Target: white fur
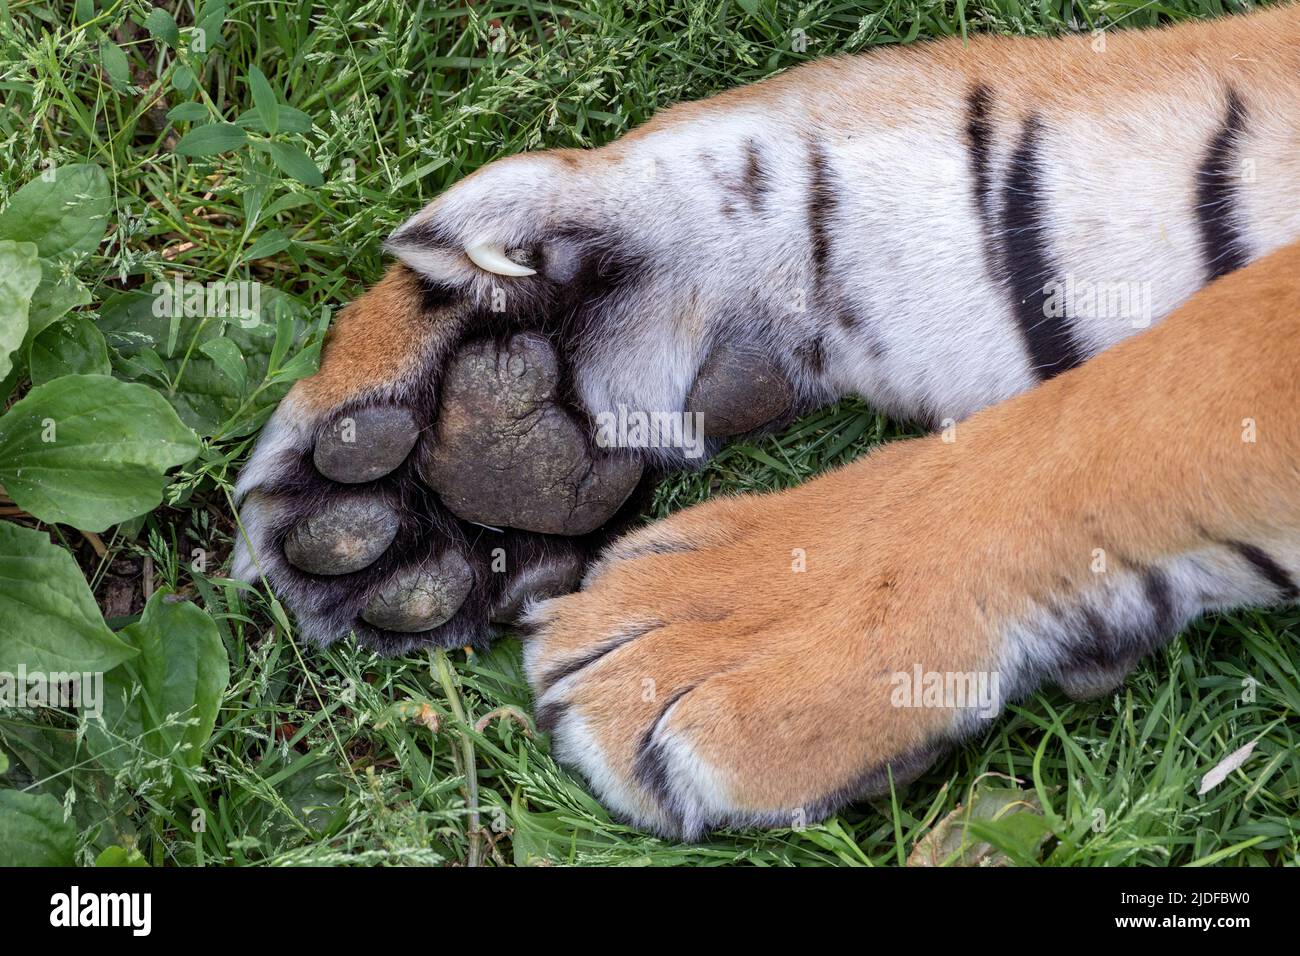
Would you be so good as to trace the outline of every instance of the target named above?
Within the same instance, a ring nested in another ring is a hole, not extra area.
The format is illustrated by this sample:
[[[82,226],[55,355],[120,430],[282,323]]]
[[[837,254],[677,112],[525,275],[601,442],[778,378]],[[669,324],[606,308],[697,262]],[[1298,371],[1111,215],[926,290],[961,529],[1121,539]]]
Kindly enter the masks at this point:
[[[259,436],[249,461],[241,471],[234,490],[234,500],[239,510],[232,558],[231,575],[234,579],[255,582],[265,573],[256,550],[265,539],[265,529],[272,516],[273,500],[257,494],[255,489],[273,482],[276,470],[286,455],[298,454],[309,447],[316,417],[309,414],[290,392],[280,403]]]
[[[647,263],[636,290],[603,309],[600,334],[575,364],[579,395],[593,414],[618,408],[679,411],[714,337],[731,321],[787,363],[803,397],[816,402],[852,391],[897,417],[954,420],[1029,388],[1037,381],[1003,271],[994,260],[1000,236],[980,221],[966,135],[968,82],[959,76],[926,71],[922,60],[866,58],[838,60],[810,78],[835,70],[842,85],[825,96],[842,96],[845,83],[914,101],[886,104],[877,123],[870,108],[838,113],[811,83],[776,86],[760,107],[744,101],[686,116],[609,147],[603,159],[571,168],[548,154],[519,156],[491,165],[446,193],[397,232],[389,246],[409,265],[434,277],[484,287],[520,280],[482,274],[463,256],[404,241],[411,227],[434,222],[466,243],[485,237],[508,249],[576,224],[618,236]],[[1227,110],[1223,85],[1189,62],[1184,83],[1132,93],[1100,110],[1043,113],[1041,192],[1049,256],[1057,272],[1091,283],[1136,283],[1149,297],[1151,323],[1158,322],[1207,281],[1195,211],[1195,177]],[[1239,151],[1255,163],[1255,177],[1238,183],[1237,217],[1248,252],[1256,257],[1300,236],[1300,144],[1294,106],[1281,91],[1242,89],[1248,120]],[[863,319],[861,330],[841,329],[816,302],[808,223],[813,143],[824,149],[834,197],[830,271],[835,288]],[[1023,116],[1009,115],[994,86],[990,167],[993,211],[1002,209],[1009,159],[1021,136]],[[1070,328],[1081,351],[1089,356],[1146,327],[1146,315],[1075,315]],[[770,190],[756,213],[740,188],[749,143],[758,146]],[[802,376],[791,359],[795,348],[824,326],[827,367],[823,376]],[[776,316],[773,327],[762,327],[758,315]]]
[[[601,797],[606,806],[616,814],[639,825],[663,831],[672,827],[665,815],[648,797],[608,764],[596,739],[576,709],[567,708],[560,717],[552,736],[554,759],[578,769]]]

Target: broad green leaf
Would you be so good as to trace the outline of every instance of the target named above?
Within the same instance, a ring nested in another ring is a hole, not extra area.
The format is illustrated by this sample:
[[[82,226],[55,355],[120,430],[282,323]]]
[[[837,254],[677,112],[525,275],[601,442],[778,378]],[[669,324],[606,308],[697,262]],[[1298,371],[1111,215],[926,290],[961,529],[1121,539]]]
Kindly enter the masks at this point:
[[[119,521],[150,511],[161,502],[166,470],[189,461],[199,452],[199,442],[160,394],[147,386],[122,382],[106,375],[67,375],[35,387],[0,418],[0,481],[16,504],[42,521],[66,523],[83,530],[101,531]]]
[[[201,31],[206,45],[206,49],[210,50],[222,44],[223,40],[221,33],[228,11],[228,4],[222,0],[204,0],[195,16],[197,24],[196,31]]]
[[[13,364],[10,356],[21,345],[27,332],[31,299],[41,279],[41,268],[37,256],[37,248],[33,243],[0,240],[0,380],[7,376]]]
[[[90,292],[83,283],[73,276],[64,276],[49,262],[41,261],[42,278],[32,297],[28,317],[28,330],[24,341],[29,344],[38,334],[73,308],[86,304],[91,300]]]
[[[913,867],[958,866],[1002,866],[1027,863],[1036,859],[1039,849],[1050,833],[1050,826],[1044,817],[1036,792],[996,786],[987,780],[976,787],[967,806],[958,806],[915,842],[906,864]]]
[[[348,811],[346,798],[347,788],[337,767],[326,760],[311,757],[303,758],[295,751],[290,751],[291,756],[286,758],[277,750],[269,753],[258,771],[274,781],[279,803],[272,811],[269,807],[249,810],[248,823],[262,836],[271,840],[292,838],[304,825],[321,838],[325,838],[347,822]]]
[[[244,253],[242,257],[244,261],[252,261],[274,255],[289,247],[290,241],[279,229],[271,229],[259,237]]]
[[[168,111],[167,119],[172,122],[193,122],[205,120],[209,117],[209,111],[203,104],[196,102],[188,102],[180,104]]]
[[[13,790],[0,790],[0,867],[69,867],[73,865],[76,846],[76,832],[72,823],[64,821],[62,807],[52,796],[32,794]]]
[[[175,146],[174,151],[180,155],[195,157],[208,156],[235,149],[245,144],[247,140],[244,130],[234,124],[219,122],[196,127],[185,134]]]
[[[90,163],[52,168],[49,181],[43,175],[21,187],[0,214],[0,238],[35,243],[40,257],[50,259],[64,255],[91,252],[97,247],[105,232],[111,199],[107,178],[99,166]]]
[[[151,382],[164,391],[164,396],[172,397],[175,408],[174,394],[171,390],[172,377],[168,367],[153,348],[145,347],[128,356],[117,355],[115,369],[122,377],[136,381]]]
[[[177,64],[172,71],[170,80],[172,87],[184,94],[195,87],[195,77],[192,69],[183,64]]]
[[[85,317],[52,324],[32,340],[29,361],[29,367],[32,384],[38,385],[66,374],[85,374],[110,375],[111,369],[107,347],[102,333]]]
[[[121,630],[120,636],[140,651],[138,656],[105,676],[102,728],[92,722],[87,739],[92,750],[109,766],[122,766],[141,751],[177,769],[198,766],[212,732],[229,677],[228,657],[215,623],[200,607],[163,590],[152,595],[139,622]],[[172,783],[180,783],[180,776],[172,776]]]
[[[179,29],[171,14],[166,10],[160,7],[154,7],[146,17],[144,24],[151,36],[162,41],[168,45],[175,47],[179,41]]]
[[[166,349],[171,317],[154,313],[157,296],[141,290],[114,296],[101,306],[98,325],[117,354],[113,359],[118,373],[141,381],[175,381],[175,386],[163,392],[185,423],[205,437],[213,435],[236,415],[239,423],[224,434],[247,434],[280,399],[291,383],[283,381],[252,395],[265,378],[277,328],[276,315],[290,316],[290,341],[303,341],[311,327],[306,308],[298,299],[264,285],[260,287],[258,315],[251,321],[232,321],[216,318],[182,317],[176,347],[170,354]],[[247,375],[244,388],[230,378],[202,348],[206,343],[219,338],[231,341],[245,360]]]
[[[125,54],[119,46],[105,38],[101,41],[100,48],[101,63],[111,82],[116,86],[126,86],[130,84],[130,71],[129,62]]]
[[[138,849],[127,849],[117,845],[111,845],[104,850],[96,857],[94,865],[97,868],[149,868],[148,863]]]
[[[111,845],[133,846],[139,841],[138,831],[131,817],[132,801],[122,802],[120,791],[109,774],[88,757],[84,736],[76,731],[38,723],[18,724],[10,720],[5,729],[6,742],[12,754],[21,765],[25,778],[35,781],[29,792],[48,794],[65,806],[70,803],[74,825],[79,832],[90,834],[92,840],[86,845],[100,851]]]
[[[0,775],[3,775],[8,772],[10,766],[8,756],[2,751],[0,751]]]
[[[206,342],[200,347],[202,352],[213,360],[219,370],[234,383],[241,393],[247,391],[247,369],[245,361],[237,346],[228,338],[215,338]]]
[[[48,535],[10,522],[0,522],[0,619],[6,623],[0,629],[0,671],[13,674],[21,664],[30,671],[57,672],[104,672],[137,653],[108,629],[84,577],[69,552],[50,543]]]
[[[313,124],[309,114],[282,103],[278,107],[278,128],[281,132],[307,134],[311,131]],[[245,129],[266,133],[271,133],[256,109],[249,109],[236,116],[236,124]]]
[[[249,85],[257,112],[269,133],[274,134],[279,131],[279,105],[278,98],[264,74],[257,66],[249,66]]]
[[[308,186],[319,187],[324,183],[322,174],[305,152],[298,147],[287,144],[274,142],[269,145],[270,155],[278,168],[286,174]]]

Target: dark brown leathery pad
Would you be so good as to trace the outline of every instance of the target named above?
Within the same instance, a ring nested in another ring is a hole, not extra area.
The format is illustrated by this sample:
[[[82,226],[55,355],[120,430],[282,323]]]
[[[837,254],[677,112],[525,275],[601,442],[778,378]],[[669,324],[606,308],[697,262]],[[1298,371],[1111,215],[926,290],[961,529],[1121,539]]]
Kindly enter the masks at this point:
[[[445,373],[436,436],[426,447],[421,464],[422,476],[450,510],[463,520],[542,533],[570,535],[587,534],[612,516],[634,490],[643,467],[633,453],[593,453],[578,422],[554,401],[560,370],[556,355],[544,336],[534,333],[513,334],[501,350],[491,340],[468,344],[457,354]]]
[[[375,406],[360,409],[335,421],[318,439],[314,451],[313,460],[317,470],[330,479],[344,483],[358,483],[370,481],[390,473],[404,461],[418,438],[419,429],[410,410],[399,406]]]
[[[793,389],[784,374],[767,358],[752,351],[720,344],[710,354],[703,364],[687,398],[687,411],[702,413],[703,433],[708,437],[727,437],[749,432],[776,419],[788,411],[793,400]]]
[[[349,498],[336,501],[324,510],[302,520],[289,532],[284,541],[284,553],[289,562],[301,570],[319,575],[336,575],[354,572],[369,566],[389,547],[397,533],[399,522],[397,515],[382,501],[360,498]]]
[[[437,559],[425,565],[405,569],[386,582],[368,604],[360,616],[374,626],[401,633],[411,633],[429,630],[450,620],[465,600],[474,582],[473,572],[465,558],[456,551],[447,551]]]
[[[576,590],[580,582],[584,562],[577,554],[563,554],[545,557],[536,565],[520,573],[509,582],[498,599],[491,614],[492,623],[507,625],[517,623],[527,600],[532,599],[541,600],[566,594]]]

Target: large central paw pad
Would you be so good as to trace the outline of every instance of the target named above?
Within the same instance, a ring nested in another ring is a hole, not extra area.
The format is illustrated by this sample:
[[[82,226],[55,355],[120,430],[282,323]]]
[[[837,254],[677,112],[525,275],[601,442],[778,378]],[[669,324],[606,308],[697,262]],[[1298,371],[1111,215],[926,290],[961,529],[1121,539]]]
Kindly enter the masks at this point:
[[[642,464],[632,453],[592,455],[585,427],[555,401],[560,379],[559,359],[543,335],[527,332],[514,335],[500,348],[486,340],[463,348],[447,368],[435,438],[426,445],[421,467],[423,477],[450,510],[463,520],[548,534],[576,535],[588,533],[607,521],[627,499],[641,478]]]

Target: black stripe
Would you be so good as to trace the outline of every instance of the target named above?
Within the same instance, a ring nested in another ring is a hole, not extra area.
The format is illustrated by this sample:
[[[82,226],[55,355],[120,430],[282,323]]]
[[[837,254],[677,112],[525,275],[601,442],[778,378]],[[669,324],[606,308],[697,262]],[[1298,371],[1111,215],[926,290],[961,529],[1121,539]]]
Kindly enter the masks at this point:
[[[831,186],[827,157],[820,141],[814,140],[809,146],[810,183],[807,212],[811,251],[815,280],[820,287],[826,277],[831,248],[829,220],[834,211],[836,200]]]
[[[438,250],[452,251],[457,249],[457,244],[453,235],[442,226],[427,221],[406,226],[391,236],[384,244],[385,251],[391,252],[398,246],[420,246]]]
[[[802,343],[795,348],[795,355],[809,372],[816,377],[825,374],[826,364],[826,359],[824,342],[821,335],[809,341]]]
[[[834,310],[836,319],[841,328],[852,333],[862,323],[854,308],[846,301],[840,300],[836,305]]]
[[[996,234],[996,226],[991,179],[991,149],[992,129],[989,117],[992,97],[991,92],[985,85],[979,85],[973,89],[967,98],[967,116],[966,131],[976,203],[987,235]]]
[[[1055,276],[1048,254],[1039,177],[1041,122],[1036,116],[1025,121],[1021,140],[1011,160],[1004,192],[1002,231],[1004,238],[1003,258],[1013,302],[1034,370],[1040,379],[1046,379],[1081,364],[1084,358],[1069,332],[1067,315],[1048,316],[1046,284]]]
[[[1176,624],[1176,619],[1173,595],[1168,577],[1161,570],[1150,568],[1143,575],[1143,585],[1147,599],[1152,609],[1154,631],[1152,635],[1153,645],[1172,635]]]
[[[1227,112],[1222,126],[1211,142],[1197,174],[1196,209],[1201,237],[1202,252],[1209,278],[1214,279],[1244,266],[1248,260],[1242,236],[1234,221],[1234,211],[1239,173],[1235,168],[1237,141],[1246,124],[1245,108],[1234,89],[1228,91]]]
[[[608,654],[630,641],[658,628],[658,623],[629,630],[625,633],[600,643],[586,653],[546,671],[539,679],[535,694],[540,696],[561,680],[593,664]]]
[[[770,188],[769,176],[764,166],[759,146],[753,138],[748,138],[745,145],[746,153],[743,183],[743,190],[753,211],[757,213],[761,211],[766,195]]]
[[[670,696],[653,722],[643,735],[638,745],[633,766],[634,777],[654,798],[663,810],[680,829],[681,823],[680,816],[672,805],[671,792],[668,781],[665,757],[661,745],[654,740],[657,730],[672,707],[683,697],[697,686],[693,684],[679,689]]]
[[[999,246],[999,226],[993,182],[992,151],[993,130],[991,121],[992,93],[988,87],[981,84],[972,89],[967,97],[965,131],[973,184],[973,196],[980,223],[986,272],[996,282],[1003,282],[1006,276],[1002,273]]]
[[[414,273],[420,292],[422,310],[428,312],[440,310],[454,304],[463,299],[462,291],[452,285],[434,280],[420,273],[416,273],[405,266],[401,267]]]
[[[1290,573],[1268,554],[1256,546],[1241,541],[1229,541],[1228,545],[1253,567],[1256,572],[1276,588],[1287,601],[1300,600],[1300,589]]]
[[[1119,667],[1121,663],[1120,652],[1121,642],[1103,615],[1094,608],[1086,605],[1081,609],[1086,629],[1080,646],[1074,649],[1070,656],[1069,665],[1072,670],[1076,668],[1107,672],[1111,671]]]
[[[537,704],[534,711],[534,720],[538,731],[544,733],[553,733],[562,718],[567,712],[569,704],[566,700]]]

